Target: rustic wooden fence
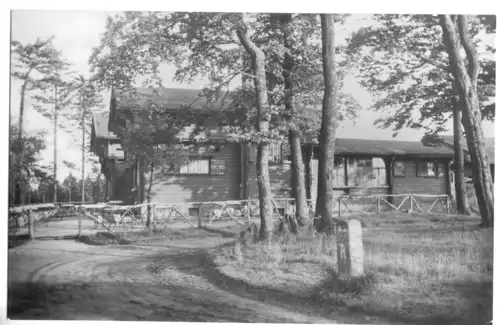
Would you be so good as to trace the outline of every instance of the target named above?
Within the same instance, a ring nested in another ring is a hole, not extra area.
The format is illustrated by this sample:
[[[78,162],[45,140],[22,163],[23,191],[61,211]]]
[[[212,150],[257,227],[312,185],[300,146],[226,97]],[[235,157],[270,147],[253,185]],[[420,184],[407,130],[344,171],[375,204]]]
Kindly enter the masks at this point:
[[[402,212],[443,213],[450,213],[452,210],[450,197],[446,195],[404,194],[394,194],[392,195],[353,196],[341,196],[337,198],[337,211],[339,218],[344,213],[373,213]]]
[[[151,210],[153,227],[161,226],[166,227],[180,225],[194,227],[211,226],[218,221],[228,221],[243,225],[259,219],[259,200],[236,200],[231,201],[194,202],[184,203],[151,203]],[[444,213],[450,213],[454,210],[451,198],[447,195],[403,194],[393,194],[391,195],[371,195],[367,196],[343,195],[335,198],[335,216],[341,218],[347,215],[356,215],[362,217],[362,214],[399,212]],[[52,222],[53,233],[81,234],[82,227],[90,230],[94,228],[96,222],[100,220],[103,226],[99,229],[111,230],[102,221],[102,209],[110,204],[104,203],[98,204],[84,204],[85,214],[74,213],[78,218],[68,219],[64,222]],[[54,204],[45,204],[41,205],[29,205],[9,209],[9,230],[13,228],[19,230],[24,228],[25,234],[30,228],[29,216],[35,225],[52,218],[56,209]],[[148,203],[134,205],[120,205],[114,206],[121,211],[116,213],[121,216],[127,215],[133,218],[136,229],[145,227],[147,217]],[[281,218],[295,213],[295,200],[291,198],[276,198],[272,200],[274,218]],[[309,206],[312,211],[316,202],[308,201]],[[56,216],[55,221],[60,221]],[[35,226],[32,231],[37,231]]]

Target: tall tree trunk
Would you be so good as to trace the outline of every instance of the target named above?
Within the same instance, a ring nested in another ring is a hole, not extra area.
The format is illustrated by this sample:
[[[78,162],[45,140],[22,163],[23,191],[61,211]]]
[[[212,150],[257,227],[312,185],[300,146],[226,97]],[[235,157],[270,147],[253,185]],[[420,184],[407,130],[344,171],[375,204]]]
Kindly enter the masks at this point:
[[[84,203],[85,201],[85,108],[83,105],[83,100],[82,102],[82,114],[81,118],[82,130],[82,173],[81,178],[82,176],[81,197],[81,202]]]
[[[474,185],[481,216],[481,226],[486,227],[492,227],[494,219],[494,199],[493,186],[490,168],[487,162],[484,147],[485,147],[484,136],[481,125],[481,114],[477,90],[477,81],[479,69],[477,54],[469,37],[468,32],[468,21],[466,16],[458,15],[458,17],[449,15],[440,15],[440,22],[443,32],[444,42],[447,50],[450,63],[450,67],[454,78],[454,82],[460,98],[463,120],[473,172]],[[468,63],[468,70],[460,55],[460,51],[462,47],[465,51]]]
[[[54,163],[53,161],[54,167],[54,203],[57,203],[57,124],[58,120],[57,93],[57,86],[54,86],[54,139]]]
[[[264,136],[259,144],[257,152],[257,172],[259,196],[260,219],[261,223],[260,228],[260,240],[268,239],[273,230],[274,226],[272,218],[273,213],[271,188],[268,161],[269,163],[269,141],[265,137],[269,133],[270,111],[268,101],[265,68],[265,54],[251,41],[246,26],[237,29],[237,36],[247,52],[252,56],[252,68],[254,75],[254,83],[257,99],[257,131]]]
[[[23,141],[24,125],[24,106],[26,89],[29,75],[30,71],[29,70],[21,87],[20,100],[20,105],[18,131],[18,138],[19,150],[17,160],[18,164],[17,165],[18,169],[16,172],[16,179],[15,204],[24,204],[24,193],[22,183],[24,178],[22,174],[23,165],[24,161],[24,145]]]
[[[304,225],[308,217],[307,208],[307,199],[304,169],[304,165],[301,148],[300,137],[300,132],[294,124],[297,114],[294,99],[294,93],[295,93],[293,81],[294,60],[290,53],[293,49],[292,36],[293,31],[290,26],[292,22],[292,14],[280,14],[280,20],[283,25],[284,47],[289,50],[284,55],[283,73],[285,92],[285,107],[289,114],[290,129],[289,134],[289,138],[292,160],[292,185],[296,206],[296,218],[299,225]]]
[[[26,89],[28,81],[28,74],[27,74],[22,86],[21,85],[21,89],[20,96],[21,96],[20,101],[20,105],[18,131],[18,137],[19,141],[21,141],[24,129],[24,106]]]
[[[453,111],[453,120],[454,142],[454,149],[455,171],[455,189],[456,203],[457,213],[464,214],[470,214],[469,206],[466,195],[464,180],[464,156],[462,144],[461,112],[459,107],[455,107]]]
[[[14,203],[15,205],[19,205],[22,204],[22,188],[21,190],[22,179],[20,174],[19,172],[16,176],[15,185],[14,199]]]
[[[314,144],[309,143],[306,147],[305,152],[305,159],[306,179],[307,179],[306,184],[306,196],[308,200],[312,200],[313,189],[312,188],[313,179],[312,170],[312,163],[314,148]],[[312,211],[312,206],[310,206],[310,207]]]
[[[293,191],[294,196],[296,204],[296,218],[299,225],[302,226],[306,224],[309,218],[308,211],[305,173],[305,168],[302,156],[301,148],[300,137],[296,132],[290,130],[289,138],[291,150],[292,162],[292,177],[293,181],[292,186],[294,190]]]
[[[151,199],[151,194],[153,185],[154,177],[154,162],[151,161],[150,165],[149,176],[149,181],[148,188],[146,193],[147,207],[147,216],[146,227],[151,228],[152,218],[152,212]]]
[[[324,77],[324,94],[322,112],[322,119],[319,140],[318,186],[315,217],[315,224],[318,231],[323,232],[330,232],[334,231],[333,217],[335,204],[333,186],[334,188],[334,150],[337,121],[337,87],[335,63],[334,22],[334,16],[331,14],[321,14],[322,40],[323,73]]]

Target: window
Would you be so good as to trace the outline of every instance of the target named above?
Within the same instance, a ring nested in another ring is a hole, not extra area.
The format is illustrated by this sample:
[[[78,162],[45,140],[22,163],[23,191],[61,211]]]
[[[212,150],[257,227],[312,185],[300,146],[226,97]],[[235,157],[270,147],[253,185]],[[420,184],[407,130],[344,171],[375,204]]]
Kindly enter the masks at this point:
[[[398,177],[404,177],[405,175],[405,166],[404,161],[394,161],[393,168],[393,176]]]
[[[386,168],[385,163],[383,159],[378,157],[374,157],[373,159],[372,157],[373,178],[373,185],[376,186],[387,185],[386,178]]]
[[[354,179],[349,181],[349,185],[362,186],[374,186],[374,174],[372,158],[355,158],[355,165],[352,169],[354,170]]]
[[[444,165],[443,163],[437,163],[437,174],[439,178],[443,178],[445,174],[445,170]]]
[[[281,145],[281,149],[282,159],[283,162],[286,162],[291,160],[291,149],[290,145],[287,141],[283,141]]]
[[[174,162],[166,162],[163,166],[163,174],[171,174],[194,175],[208,175],[210,171],[210,158],[187,158],[184,162],[180,163]]]
[[[334,160],[334,185],[339,186],[345,186],[345,158],[343,157],[335,157]]]
[[[188,158],[180,167],[180,174],[191,175],[208,175],[209,173],[210,159],[208,158]]]
[[[280,162],[282,161],[282,157],[281,144],[280,142],[272,142],[269,147],[269,161],[272,162]]]
[[[442,167],[440,171],[437,164],[439,163],[431,162],[420,162],[418,163],[417,164],[417,177],[438,177],[443,175]]]
[[[371,167],[372,165],[372,159],[358,159],[358,166],[361,167]]]
[[[200,208],[198,207],[194,207],[196,208],[189,208],[188,211],[188,216],[191,217],[197,217],[199,216]]]

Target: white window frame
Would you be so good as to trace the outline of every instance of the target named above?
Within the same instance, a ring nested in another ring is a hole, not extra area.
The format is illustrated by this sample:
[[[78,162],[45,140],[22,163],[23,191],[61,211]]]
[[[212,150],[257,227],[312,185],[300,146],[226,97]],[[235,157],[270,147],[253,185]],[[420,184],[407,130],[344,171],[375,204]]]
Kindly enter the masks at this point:
[[[387,179],[385,162],[382,158],[378,157],[373,157],[372,160],[372,173],[375,187],[376,186],[383,186],[387,185],[388,180]],[[379,163],[375,162],[380,162],[380,165]]]
[[[199,157],[189,157],[185,162],[180,164],[179,169],[179,175],[210,175],[210,162],[211,158],[207,157],[197,158]],[[201,162],[205,162],[205,165],[200,164]]]
[[[346,165],[347,161],[347,158],[343,156],[339,157],[335,157],[334,160],[334,183],[336,187],[342,187],[346,186],[346,182],[347,176],[345,172]],[[341,160],[340,164],[339,160]],[[339,181],[342,180],[342,182]]]

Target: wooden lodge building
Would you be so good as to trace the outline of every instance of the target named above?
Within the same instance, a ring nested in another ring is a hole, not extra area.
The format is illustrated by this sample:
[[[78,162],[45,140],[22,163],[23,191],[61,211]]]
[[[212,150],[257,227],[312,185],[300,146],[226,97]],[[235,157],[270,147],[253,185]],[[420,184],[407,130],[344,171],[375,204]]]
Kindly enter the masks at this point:
[[[485,147],[486,157],[488,162],[493,180],[494,182],[495,164],[495,143],[494,138],[485,138]],[[469,152],[467,146],[466,138],[462,138],[462,143],[464,154],[464,176],[467,178],[472,178],[473,173],[472,170],[472,164],[470,158]],[[453,135],[446,135],[441,137],[443,145],[453,149],[454,147]],[[454,162],[451,163],[451,169],[454,170]]]
[[[446,146],[425,146],[419,141],[406,141],[347,139],[338,138],[335,145],[336,191],[339,195],[398,194],[407,193],[420,194],[450,194],[450,164],[453,158],[453,149]],[[258,198],[256,171],[256,148],[252,144],[228,142],[218,125],[205,125],[202,141],[192,146],[186,143],[186,162],[179,166],[159,166],[155,169],[152,190],[152,202],[162,203],[200,202],[251,199]],[[120,128],[126,127],[129,116],[126,112],[140,105],[142,100],[149,99],[161,104],[166,109],[177,110],[196,99],[199,91],[186,89],[163,89],[161,95],[155,94],[149,89],[138,89],[135,100],[125,99],[116,93],[112,94],[109,112],[93,115],[91,149],[99,158],[102,172],[106,178],[106,195],[109,199],[122,201],[126,204],[145,202],[148,177],[144,164],[137,160],[131,167],[125,167],[123,151],[120,142]],[[291,168],[287,144],[275,143],[271,147],[270,166],[271,185],[274,197],[291,198]],[[302,142],[308,198],[315,200],[317,186],[318,150],[317,141],[311,137]],[[201,102],[199,108],[206,107],[206,102]]]

